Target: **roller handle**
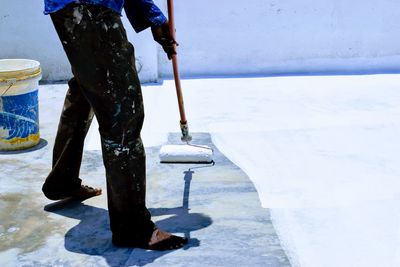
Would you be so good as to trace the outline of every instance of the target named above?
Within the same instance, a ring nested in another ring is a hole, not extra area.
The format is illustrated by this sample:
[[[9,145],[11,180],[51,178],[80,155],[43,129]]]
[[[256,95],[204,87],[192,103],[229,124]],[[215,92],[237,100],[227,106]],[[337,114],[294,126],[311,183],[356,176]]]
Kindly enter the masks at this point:
[[[186,141],[189,142],[192,138],[189,133],[188,125],[184,107],[184,103],[182,89],[181,85],[179,72],[177,55],[172,55],[172,61],[174,77],[177,96],[179,108],[180,118],[180,126],[182,134],[182,141]],[[176,40],[175,26],[174,19],[174,7],[173,0],[167,0],[168,10],[168,18],[169,22],[170,32],[174,40]],[[176,51],[176,44],[173,45]]]

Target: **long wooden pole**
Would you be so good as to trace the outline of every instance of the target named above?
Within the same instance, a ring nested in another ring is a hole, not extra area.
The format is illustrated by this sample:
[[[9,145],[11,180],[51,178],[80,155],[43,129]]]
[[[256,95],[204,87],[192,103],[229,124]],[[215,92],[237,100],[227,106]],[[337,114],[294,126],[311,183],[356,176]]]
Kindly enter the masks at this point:
[[[177,55],[172,55],[172,61],[174,77],[177,96],[179,108],[180,118],[180,124],[182,132],[182,140],[186,141],[190,141],[191,139],[188,128],[186,115],[185,113],[183,95],[182,90],[178,65],[178,60]],[[171,34],[174,40],[176,40],[175,23],[174,16],[174,5],[173,0],[167,0],[168,8],[168,17],[170,29]],[[175,48],[176,50],[176,44],[174,44]]]

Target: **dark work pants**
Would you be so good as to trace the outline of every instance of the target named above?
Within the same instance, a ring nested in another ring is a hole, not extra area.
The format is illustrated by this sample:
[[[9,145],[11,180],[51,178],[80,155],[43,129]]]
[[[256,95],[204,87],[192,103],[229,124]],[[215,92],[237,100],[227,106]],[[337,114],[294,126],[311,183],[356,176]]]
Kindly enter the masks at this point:
[[[145,153],[140,134],[144,118],[143,102],[140,84],[135,66],[134,49],[128,40],[119,15],[111,10],[101,6],[77,4],[71,4],[61,10],[50,15],[71,65],[74,76],[69,83],[69,87],[61,117],[53,153],[53,167],[43,186],[43,191],[48,198],[57,199],[79,188],[81,184],[79,177],[84,141],[94,113],[99,123],[102,146],[103,159],[106,171],[108,203],[110,222],[113,238],[129,238],[139,243],[148,242],[155,227],[145,204]]]

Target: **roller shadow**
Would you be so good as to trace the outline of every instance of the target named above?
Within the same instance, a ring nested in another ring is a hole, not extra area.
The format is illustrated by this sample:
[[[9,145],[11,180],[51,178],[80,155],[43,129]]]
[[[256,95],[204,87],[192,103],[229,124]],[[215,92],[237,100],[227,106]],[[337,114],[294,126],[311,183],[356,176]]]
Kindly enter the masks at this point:
[[[185,182],[182,207],[171,208],[167,208],[149,209],[150,213],[154,216],[169,215],[174,215],[166,219],[157,222],[157,226],[161,229],[169,229],[167,231],[184,233],[185,237],[191,240],[191,236],[190,233],[207,227],[212,224],[212,219],[209,217],[199,213],[189,213],[189,207],[190,187],[192,179],[193,179],[194,169],[212,167],[210,166],[203,166],[191,168],[184,172],[184,180]]]
[[[69,251],[76,253],[103,257],[109,266],[144,266],[155,261],[156,259],[175,251],[152,251],[140,249],[122,248],[113,246],[111,240],[111,233],[109,223],[108,211],[104,209],[86,205],[78,201],[74,202],[70,202],[46,205],[45,210],[70,218],[79,220],[79,224],[70,229],[66,234],[64,246]],[[190,185],[193,178],[194,171],[190,170],[184,172],[184,179],[185,183],[182,207],[168,208],[149,209],[153,216],[172,215],[171,217],[157,221],[157,226],[161,229],[169,232],[178,233],[182,233],[189,239],[189,243],[184,247],[185,250],[200,246],[200,241],[195,238],[191,238],[191,232],[206,228],[212,224],[212,220],[209,216],[198,213],[189,213],[189,207]],[[102,265],[96,262],[97,258],[93,258],[84,262],[88,264]]]

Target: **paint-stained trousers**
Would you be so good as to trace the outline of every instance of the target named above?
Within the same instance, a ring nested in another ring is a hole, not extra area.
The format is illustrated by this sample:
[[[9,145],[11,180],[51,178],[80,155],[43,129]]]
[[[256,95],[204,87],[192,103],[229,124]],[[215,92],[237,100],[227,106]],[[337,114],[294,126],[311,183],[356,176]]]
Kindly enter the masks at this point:
[[[102,6],[77,4],[72,4],[50,15],[71,65],[74,77],[69,82],[69,87],[61,117],[53,153],[53,167],[43,186],[43,192],[49,199],[57,199],[79,188],[81,184],[79,174],[85,137],[94,114],[98,120],[102,146],[103,159],[106,171],[109,216],[113,238],[122,239],[129,238],[136,241],[140,244],[148,241],[155,228],[145,204],[146,183],[145,172],[145,153],[140,134],[144,118],[143,102],[140,84],[135,66],[134,49],[127,39],[119,14]]]

